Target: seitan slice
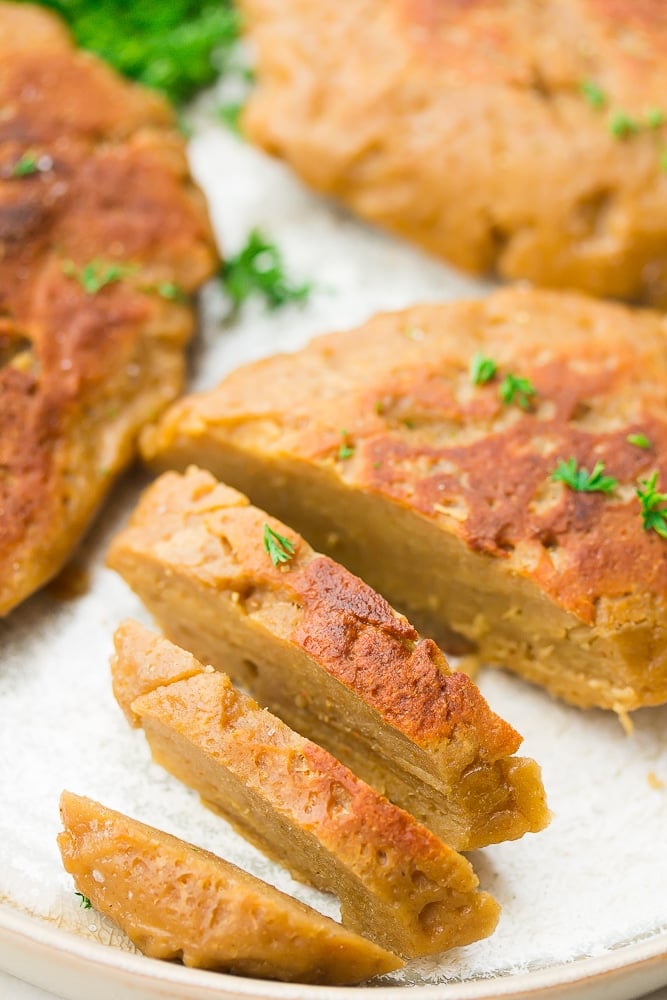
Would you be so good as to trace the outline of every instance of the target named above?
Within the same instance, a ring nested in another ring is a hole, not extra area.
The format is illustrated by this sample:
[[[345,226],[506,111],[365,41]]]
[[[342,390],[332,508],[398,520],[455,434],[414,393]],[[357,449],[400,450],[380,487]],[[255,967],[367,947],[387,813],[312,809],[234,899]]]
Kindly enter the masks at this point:
[[[209,473],[192,469],[185,476],[166,474],[146,491],[127,529],[114,540],[108,559],[138,593],[170,639],[191,650],[201,661],[226,671],[293,728],[322,745],[392,801],[409,811],[450,845],[461,851],[516,837],[545,827],[549,817],[538,766],[532,760],[514,756],[521,736],[491,711],[471,678],[451,670],[434,641],[423,638],[376,593],[331,559],[314,553],[302,538],[249,504],[244,496],[216,482]],[[289,562],[274,566],[263,546],[264,524],[292,540],[297,551]]]
[[[256,977],[317,984],[352,985],[401,967],[400,959],[215,855],[81,796],[63,791],[60,807],[64,831],[57,836],[63,863],[81,893],[88,897],[95,908],[115,922],[145,955],[166,960],[182,959],[184,965]]]
[[[183,383],[185,346],[194,329],[193,295],[215,268],[217,256],[203,197],[192,182],[174,113],[161,96],[125,81],[96,57],[77,51],[60,20],[35,5],[0,3],[0,489],[0,617],[10,611],[60,570],[103,502],[117,476],[134,459],[138,430],[178,395]]]
[[[446,626],[474,644],[482,660],[508,667],[575,705],[623,711],[667,701],[667,541],[650,523],[665,531],[660,491],[667,492],[667,321],[664,316],[569,294],[513,288],[501,290],[482,300],[423,306],[375,317],[360,329],[319,338],[297,354],[278,356],[239,369],[213,391],[179,401],[144,438],[144,451],[156,468],[202,465],[302,532],[309,542],[355,571],[432,635]],[[552,477],[562,463],[591,474],[599,461],[618,485],[609,492],[574,489]],[[651,521],[645,524],[637,491],[656,475]],[[470,369],[477,356],[494,363],[475,377]],[[517,393],[516,377],[527,379],[535,394]]]
[[[469,862],[397,806],[392,805],[321,748],[297,734],[246,695],[236,690],[226,675],[208,667],[193,675],[192,657],[147,634],[140,625],[126,624],[118,636],[113,667],[121,697],[131,696],[128,660],[135,661],[145,648],[155,669],[155,684],[170,674],[183,677],[149,690],[153,682],[147,670],[137,680],[137,689],[145,690],[128,707],[139,718],[155,760],[195,790],[255,845],[290,869],[295,876],[340,897],[342,924],[405,958],[434,953],[470,943],[493,932],[500,908],[489,894],[477,891],[478,881]]]

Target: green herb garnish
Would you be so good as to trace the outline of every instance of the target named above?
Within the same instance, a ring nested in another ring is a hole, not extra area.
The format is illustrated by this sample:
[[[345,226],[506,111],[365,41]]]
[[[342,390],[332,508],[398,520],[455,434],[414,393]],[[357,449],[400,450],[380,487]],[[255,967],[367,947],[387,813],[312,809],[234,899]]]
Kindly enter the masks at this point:
[[[65,261],[62,266],[63,271],[67,276],[77,279],[88,295],[94,295],[107,285],[114,283],[135,272],[136,268],[125,265],[110,263],[98,260],[94,260],[80,268],[71,261]]]
[[[158,284],[155,288],[155,290],[159,296],[167,300],[174,301],[186,301],[187,296],[184,290],[177,283],[166,281]]]
[[[243,101],[236,101],[221,105],[218,109],[218,114],[221,121],[232,131],[241,136],[240,117],[245,105]]]
[[[246,244],[238,254],[222,263],[220,271],[220,278],[224,289],[231,299],[235,310],[255,293],[264,298],[269,309],[276,309],[290,302],[304,302],[311,290],[311,285],[306,283],[299,285],[292,284],[286,277],[282,256],[276,245],[270,242],[257,228],[249,234]]]
[[[640,127],[639,122],[625,112],[618,110],[613,113],[609,121],[609,130],[612,135],[619,139],[624,139],[638,132]]]
[[[561,481],[576,492],[601,492],[610,495],[616,488],[619,482],[613,477],[603,475],[605,463],[598,461],[590,473],[583,467],[577,468],[576,458],[572,457],[566,461],[560,461],[558,467],[552,473],[550,478],[554,481]]]
[[[635,490],[640,503],[644,530],[653,530],[663,538],[667,538],[667,507],[658,505],[667,504],[667,494],[658,492],[657,487],[658,472],[656,471],[648,479],[640,480],[640,486]]]
[[[39,172],[39,158],[34,154],[30,152],[25,152],[13,166],[10,176],[13,178],[19,178],[31,175],[35,173]]]
[[[471,380],[473,384],[484,384],[492,380],[495,376],[497,372],[497,366],[496,362],[480,353],[476,353],[471,360],[469,371]]]
[[[664,111],[658,108],[651,108],[646,112],[645,117],[646,125],[650,128],[660,128],[666,123],[667,117]]]
[[[516,402],[522,409],[527,410],[531,407],[532,397],[536,396],[537,392],[529,379],[508,373],[503,379],[499,387],[499,394],[504,403],[509,404]]]
[[[86,909],[90,909],[92,906],[91,900],[87,896],[80,892],[76,891],[74,895],[80,897],[80,907]]]
[[[293,556],[295,551],[295,545],[287,538],[274,531],[267,523],[264,523],[263,532],[263,541],[265,550],[269,555],[274,566],[289,562]]]
[[[647,436],[641,433],[637,433],[635,434],[630,434],[626,437],[626,441],[632,445],[644,449],[648,449],[652,447],[652,443]]]
[[[342,429],[341,433],[343,440],[337,452],[337,458],[340,460],[346,460],[352,457],[355,451],[355,446],[348,441],[348,432]]]
[[[145,0],[135,3],[123,0],[41,0],[44,4],[55,10],[68,21],[79,45],[100,55],[124,74],[164,93],[174,102],[185,102],[201,89],[214,81],[225,68],[239,33],[240,19],[230,0]]]
[[[589,105],[595,110],[601,110],[606,105],[607,99],[605,93],[598,83],[592,80],[583,80],[580,85],[580,92]]]

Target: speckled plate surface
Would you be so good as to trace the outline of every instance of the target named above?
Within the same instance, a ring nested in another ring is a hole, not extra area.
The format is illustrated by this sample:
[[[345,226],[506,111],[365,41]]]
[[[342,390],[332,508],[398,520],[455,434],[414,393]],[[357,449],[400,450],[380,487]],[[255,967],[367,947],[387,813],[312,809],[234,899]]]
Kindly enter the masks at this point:
[[[269,998],[342,997],[372,990],[374,997],[409,986],[421,999],[598,995],[621,1000],[667,984],[667,745],[667,707],[635,713],[632,736],[607,712],[579,712],[500,672],[484,671],[478,680],[492,706],[526,736],[523,752],[539,759],[555,820],[544,833],[475,853],[472,859],[484,888],[494,893],[504,908],[499,928],[490,939],[430,960],[420,960],[374,986],[352,990],[286,986],[205,973],[144,959],[110,923],[78,907],[71,880],[62,870],[56,846],[59,795],[63,787],[90,796],[223,855],[335,917],[338,909],[331,899],[297,883],[236,836],[224,822],[201,806],[196,796],[152,763],[141,732],[130,731],[111,696],[108,665],[113,628],[128,614],[147,620],[135,596],[103,565],[107,542],[128,516],[147,477],[138,470],[120,484],[75,561],[89,579],[83,595],[66,601],[48,588],[0,622],[0,770],[4,803],[0,816],[0,968],[70,998]],[[201,337],[192,354],[192,386],[209,387],[239,363],[276,351],[295,349],[315,334],[355,324],[379,309],[397,308],[416,302],[485,294],[486,288],[361,225],[302,189],[283,168],[220,129],[204,103],[194,114],[193,169],[207,192],[221,245],[233,253],[253,226],[259,225],[281,246],[294,279],[314,281],[314,291],[307,305],[271,314],[252,304],[234,323],[225,321],[225,301],[214,286],[204,292]]]

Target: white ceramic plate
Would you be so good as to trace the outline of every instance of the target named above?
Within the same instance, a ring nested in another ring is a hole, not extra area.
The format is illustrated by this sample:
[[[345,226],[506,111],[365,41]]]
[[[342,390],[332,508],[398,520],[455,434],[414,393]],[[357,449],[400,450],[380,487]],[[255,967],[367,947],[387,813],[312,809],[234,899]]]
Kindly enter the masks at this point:
[[[195,796],[151,763],[142,734],[129,730],[111,695],[107,665],[114,626],[127,614],[146,619],[137,600],[102,563],[106,544],[130,512],[144,479],[138,472],[119,486],[77,559],[90,571],[90,588],[82,597],[64,604],[45,590],[0,623],[0,769],[4,799],[0,825],[0,967],[70,998],[244,997],[261,998],[347,997],[353,990],[295,987],[197,972],[137,956],[123,935],[92,911],[81,910],[56,850],[59,793],[65,786],[209,848],[336,917],[333,900],[303,887],[235,836],[225,823],[202,807]],[[410,984],[420,1000],[467,998],[586,995],[622,999],[667,984],[667,744],[667,708],[638,712],[631,737],[609,713],[575,711],[503,673],[488,671],[479,680],[492,706],[525,735],[524,752],[540,760],[555,820],[545,833],[475,853],[472,859],[484,887],[494,893],[504,907],[500,927],[490,939],[432,960],[421,960],[370,989],[378,997]],[[223,324],[225,302],[214,287],[203,295],[203,334],[192,356],[193,386],[210,386],[240,362],[279,350],[296,348],[314,334],[356,323],[380,308],[397,308],[416,301],[484,294],[484,287],[363,226],[301,189],[283,169],[221,130],[203,105],[196,114],[192,156],[194,170],[207,192],[222,245],[235,252],[252,226],[260,225],[281,245],[293,276],[316,282],[309,305],[269,315],[253,305],[233,324]]]

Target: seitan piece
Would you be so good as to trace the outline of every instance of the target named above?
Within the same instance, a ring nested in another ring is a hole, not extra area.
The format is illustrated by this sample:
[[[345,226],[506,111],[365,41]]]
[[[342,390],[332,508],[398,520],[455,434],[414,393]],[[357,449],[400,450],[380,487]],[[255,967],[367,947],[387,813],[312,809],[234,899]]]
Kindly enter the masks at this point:
[[[664,149],[667,138],[667,5],[651,0],[357,0],[239,0],[256,56],[257,86],[242,117],[244,133],[270,153],[284,159],[313,189],[341,200],[366,219],[399,234],[468,271],[528,279],[538,284],[667,305],[667,184]]]
[[[193,329],[192,295],[215,267],[216,255],[203,198],[190,179],[182,140],[173,113],[162,98],[125,81],[94,56],[76,51],[59,19],[35,6],[0,3],[0,462],[0,616],[7,613],[57,572],[70,555],[116,478],[134,456],[138,429],[173,400],[183,386],[183,351]]]
[[[533,760],[513,756],[522,741],[518,733],[491,711],[474,683],[463,673],[452,672],[434,641],[420,638],[414,628],[367,585],[327,557],[319,555],[289,529],[254,507],[239,493],[216,482],[209,473],[192,469],[184,477],[168,473],[147,490],[128,528],[114,541],[107,560],[135,589],[168,636],[206,662],[227,672],[297,731],[322,745],[378,790],[413,815],[458,851],[518,837],[546,826],[549,817],[538,766]],[[296,545],[291,561],[274,567],[262,543],[265,523]]]
[[[667,701],[667,540],[644,524],[637,488],[656,474],[657,491],[667,491],[667,321],[663,316],[569,294],[509,288],[481,300],[422,306],[374,318],[360,329],[319,338],[297,354],[277,356],[239,369],[212,391],[178,401],[144,438],[144,453],[156,468],[202,465],[293,526],[317,548],[330,553],[407,613],[428,634],[441,634],[444,625],[475,645],[481,660],[506,666],[575,705],[624,711]],[[592,473],[599,461],[618,484],[609,492],[579,491],[551,478],[562,463]],[[487,382],[474,382],[470,369],[479,354],[498,366]],[[528,379],[535,395],[512,394],[516,377]],[[652,520],[662,525],[660,496]]]
[[[291,731],[283,722],[233,687],[226,674],[199,665],[199,673],[193,673],[192,656],[149,634],[141,626],[129,622],[116,637],[117,653],[111,666],[123,708],[139,718],[155,760],[196,791],[257,847],[286,866],[295,876],[339,897],[343,924],[404,958],[436,953],[483,938],[494,931],[500,909],[491,896],[477,891],[478,881],[469,862],[439,840],[403,810],[391,804],[320,747]],[[128,677],[145,650],[155,671],[142,670],[134,684]],[[145,691],[128,705],[133,689]],[[171,675],[174,679],[154,688]]]
[[[64,866],[73,877],[77,888],[97,910],[115,922],[145,955],[166,960],[179,959],[188,966],[270,979],[317,984],[352,985],[401,967],[400,959],[217,856],[84,797],[65,791],[61,795],[60,808],[64,831],[57,836]]]

